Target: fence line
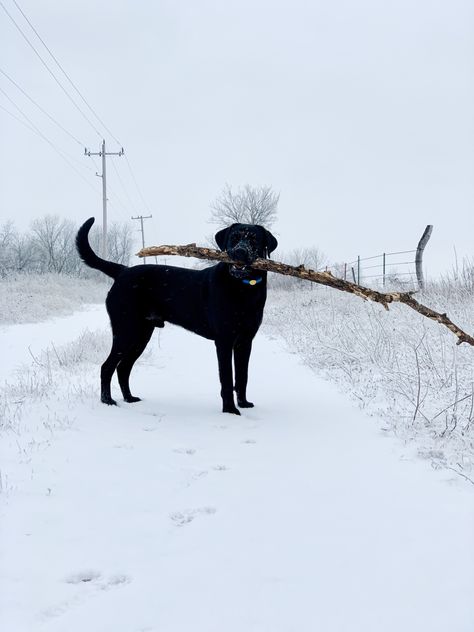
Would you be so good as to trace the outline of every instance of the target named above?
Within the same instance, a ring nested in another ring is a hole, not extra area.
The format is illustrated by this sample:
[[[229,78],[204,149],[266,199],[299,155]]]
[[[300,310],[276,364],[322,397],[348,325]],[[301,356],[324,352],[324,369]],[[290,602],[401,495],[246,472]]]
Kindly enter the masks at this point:
[[[352,281],[358,284],[364,284],[364,281],[370,279],[380,279],[384,287],[388,280],[395,280],[399,283],[416,283],[415,258],[409,260],[405,257],[402,261],[390,261],[387,259],[398,256],[409,254],[414,254],[418,251],[414,250],[408,250],[384,253],[368,257],[358,257],[354,261],[342,263],[343,268],[339,273],[346,281],[350,276]],[[379,274],[366,274],[368,270],[373,271],[379,270]],[[364,265],[365,262],[372,262],[379,259],[379,262],[371,265]],[[401,266],[412,266],[411,270],[402,267],[402,271],[396,269]],[[412,277],[406,281],[399,277]]]

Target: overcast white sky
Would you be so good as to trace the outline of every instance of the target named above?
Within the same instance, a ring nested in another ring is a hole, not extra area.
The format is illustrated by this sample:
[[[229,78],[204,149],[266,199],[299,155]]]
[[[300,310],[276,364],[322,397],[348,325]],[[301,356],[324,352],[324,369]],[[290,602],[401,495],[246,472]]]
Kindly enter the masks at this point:
[[[274,226],[282,250],[317,245],[333,262],[415,247],[427,223],[435,224],[425,259],[429,274],[452,267],[455,247],[459,258],[474,255],[474,5],[471,0],[345,0],[266,0],[160,0],[140,3],[129,0],[16,0],[36,29],[126,152],[147,205],[141,199],[124,158],[109,159],[110,219],[124,220],[140,213],[154,215],[146,224],[148,244],[201,242],[214,229],[208,224],[210,204],[225,184],[268,184],[281,194],[278,223]],[[75,142],[47,119],[1,74],[0,87],[55,146],[74,158],[85,182],[47,143],[0,109],[1,138],[1,220],[12,217],[22,229],[34,218],[51,212],[80,222],[92,215],[101,218],[100,181],[90,158],[83,157],[83,143],[96,152],[104,134],[111,152],[120,147],[100,123],[94,121],[100,135],[89,125],[62,92],[0,6],[1,68],[80,142]],[[11,0],[1,1],[54,71],[60,73]],[[0,106],[22,117],[1,91]],[[64,79],[65,85],[87,113],[87,109]],[[110,163],[113,159],[125,189]]]

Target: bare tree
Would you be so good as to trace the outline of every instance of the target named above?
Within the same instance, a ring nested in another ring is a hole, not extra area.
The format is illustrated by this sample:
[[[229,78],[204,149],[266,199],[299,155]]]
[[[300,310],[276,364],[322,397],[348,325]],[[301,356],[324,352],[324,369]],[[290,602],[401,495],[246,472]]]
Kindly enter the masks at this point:
[[[22,234],[16,230],[12,221],[6,221],[0,224],[0,276],[4,277],[13,272],[27,272],[42,273],[50,272],[90,278],[95,272],[84,266],[77,253],[75,245],[75,238],[77,231],[76,225],[70,220],[61,218],[56,215],[47,215],[32,222],[30,231]],[[132,230],[130,225],[114,223],[109,226],[108,239],[109,260],[128,265],[133,248]],[[96,252],[100,252],[100,231],[95,230],[91,235],[91,245]]]
[[[128,266],[133,246],[133,235],[132,230],[129,224],[124,224],[114,223],[109,226],[107,238],[108,242],[108,259]]]
[[[56,215],[48,215],[32,222],[32,231],[37,252],[40,271],[44,271],[62,273],[70,273],[75,252],[75,240],[76,228],[73,222],[67,219],[61,219]]]
[[[288,260],[291,265],[297,266],[302,265],[307,268],[317,271],[323,271],[328,264],[328,258],[317,246],[310,247],[296,248],[290,252],[288,256],[283,258]]]
[[[0,273],[3,277],[12,266],[12,249],[16,234],[13,222],[10,220],[6,220],[0,227]]]
[[[30,234],[24,235],[16,233],[13,242],[11,250],[11,268],[9,269],[19,272],[25,272],[38,271],[38,261],[37,252],[34,241]]]
[[[230,184],[226,184],[222,191],[216,199],[211,205],[211,222],[221,227],[224,227],[236,222],[240,223],[257,224],[270,228],[275,221],[277,216],[277,208],[279,200],[279,194],[275,193],[270,186],[253,187],[248,184],[234,192]]]

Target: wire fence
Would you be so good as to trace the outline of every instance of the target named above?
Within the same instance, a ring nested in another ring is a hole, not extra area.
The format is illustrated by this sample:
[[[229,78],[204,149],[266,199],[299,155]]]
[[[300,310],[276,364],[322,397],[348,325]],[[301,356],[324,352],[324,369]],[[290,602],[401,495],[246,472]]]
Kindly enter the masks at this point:
[[[360,285],[376,285],[386,287],[387,285],[408,286],[415,288],[418,286],[416,273],[415,260],[415,254],[417,250],[410,250],[378,254],[370,257],[362,257],[358,256],[354,261],[346,262],[334,266],[333,273],[345,280],[349,280]]]

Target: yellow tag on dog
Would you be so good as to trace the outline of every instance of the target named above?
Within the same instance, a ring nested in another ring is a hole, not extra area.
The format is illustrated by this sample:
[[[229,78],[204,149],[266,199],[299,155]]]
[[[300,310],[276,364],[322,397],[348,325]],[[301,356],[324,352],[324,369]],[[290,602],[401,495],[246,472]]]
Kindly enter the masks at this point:
[[[249,281],[249,284],[253,286],[254,285],[256,285],[257,281],[253,279]]]

